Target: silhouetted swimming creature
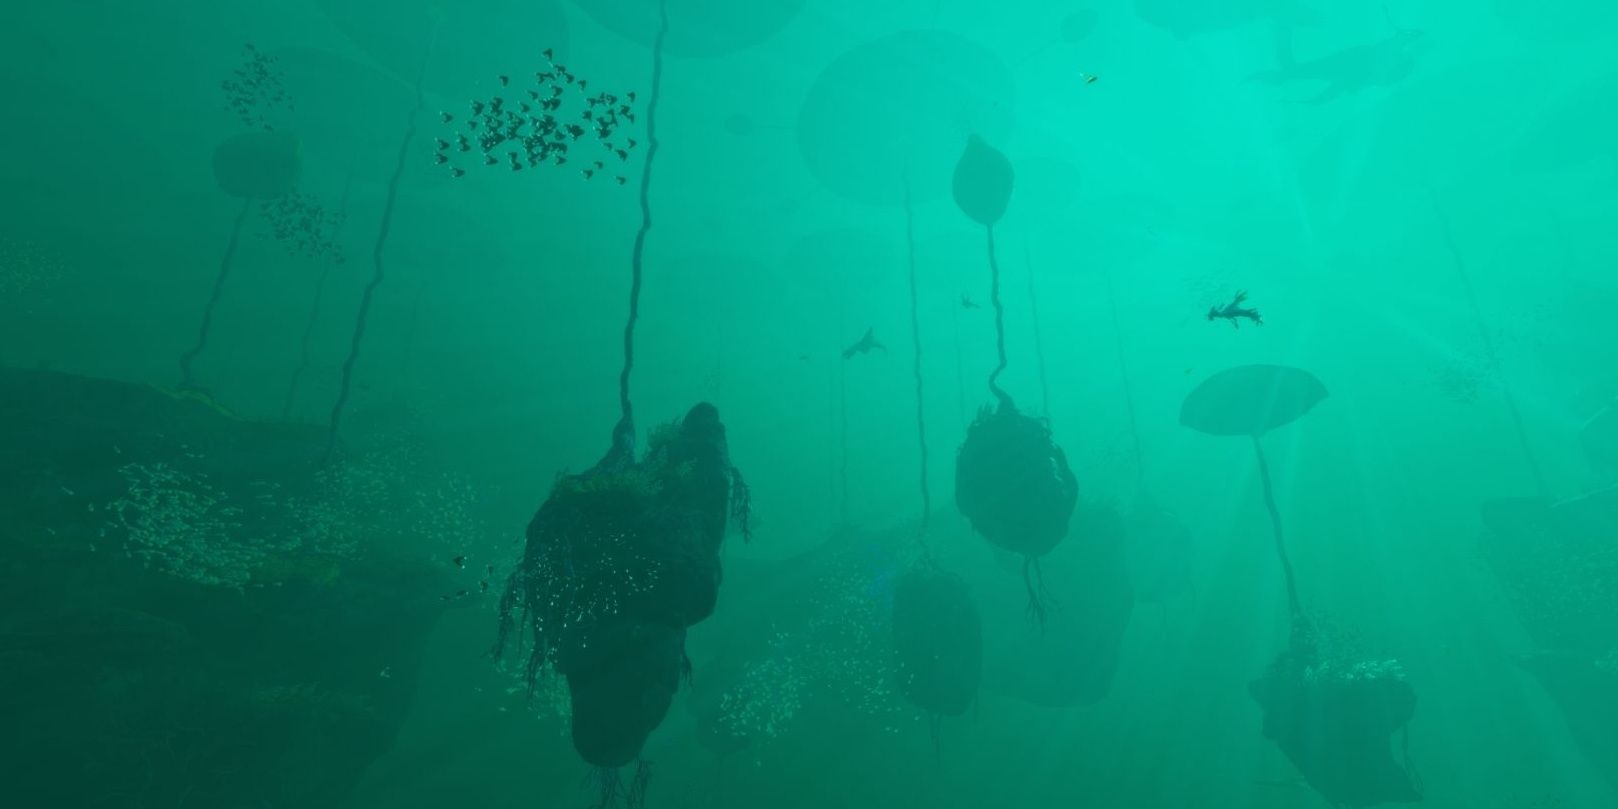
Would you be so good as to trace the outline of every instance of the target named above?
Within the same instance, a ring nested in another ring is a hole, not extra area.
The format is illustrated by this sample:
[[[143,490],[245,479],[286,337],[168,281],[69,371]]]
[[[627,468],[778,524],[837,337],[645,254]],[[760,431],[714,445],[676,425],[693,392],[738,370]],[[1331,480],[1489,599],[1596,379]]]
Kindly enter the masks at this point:
[[[1207,317],[1210,322],[1219,319],[1228,319],[1235,328],[1239,328],[1239,320],[1245,318],[1262,327],[1263,323],[1260,313],[1255,308],[1245,308],[1240,305],[1246,300],[1247,295],[1245,291],[1238,291],[1231,302],[1222,307],[1210,307]]]
[[[963,293],[960,298],[962,309],[981,309],[980,305],[975,302],[967,295]]]
[[[452,561],[456,568],[464,568],[466,559],[466,555],[458,555]]]
[[[1374,86],[1389,86],[1407,77],[1415,67],[1415,52],[1425,35],[1422,31],[1394,26],[1393,34],[1381,41],[1352,47],[1302,62],[1294,60],[1289,39],[1283,37],[1278,44],[1280,66],[1276,69],[1253,74],[1252,79],[1278,85],[1296,81],[1325,82],[1326,86],[1318,94],[1302,101],[1311,104],[1319,104]]]
[[[886,351],[886,347],[874,338],[874,328],[868,328],[863,337],[857,342],[845,349],[842,354],[845,360],[850,359],[857,354],[866,354],[875,349]]]

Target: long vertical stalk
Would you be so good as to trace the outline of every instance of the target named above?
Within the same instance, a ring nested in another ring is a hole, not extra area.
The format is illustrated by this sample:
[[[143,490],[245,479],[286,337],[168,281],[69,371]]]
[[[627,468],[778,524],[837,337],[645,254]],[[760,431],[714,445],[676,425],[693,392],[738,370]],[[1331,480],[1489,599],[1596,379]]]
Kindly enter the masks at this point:
[[[621,452],[626,448],[632,453],[634,438],[633,407],[630,395],[630,380],[634,365],[634,338],[639,312],[639,300],[643,283],[644,254],[647,236],[653,225],[650,201],[654,162],[659,146],[656,131],[656,114],[661,89],[664,48],[669,26],[666,0],[659,0],[659,24],[653,44],[651,84],[646,112],[646,151],[638,198],[642,218],[633,243],[631,263],[632,274],[627,317],[623,335],[624,360],[619,380],[620,420],[614,431],[614,452]]]
[[[182,388],[194,387],[192,364],[194,360],[205,348],[210,334],[215,310],[221,298],[223,289],[232,269],[233,260],[239,244],[240,233],[251,210],[253,200],[244,198],[242,207],[233,225],[228,243],[208,302],[205,309],[197,340],[193,347],[183,354],[180,359],[182,376],[180,384]]]
[[[849,497],[848,474],[849,447],[848,443],[847,362],[842,362],[837,365],[837,397],[839,440],[838,473],[838,485],[840,529],[846,529],[849,524]],[[839,341],[846,330],[846,283],[840,287],[838,329]]]
[[[1051,419],[1051,412],[1046,362],[1043,345],[1036,286],[1035,272],[1031,254],[1031,246],[1025,240],[1025,261],[1027,273],[1027,280],[1038,376],[1041,388],[1043,414],[1048,423]]]
[[[343,413],[350,395],[353,373],[366,330],[369,312],[376,292],[385,280],[384,250],[391,231],[400,182],[406,166],[410,148],[417,131],[417,120],[424,104],[423,80],[431,55],[432,45],[430,41],[415,82],[415,104],[408,115],[406,128],[389,182],[377,238],[372,251],[373,274],[363,291],[348,354],[342,367],[339,391],[330,416],[326,459],[329,463],[335,452]],[[436,27],[432,38],[436,39]]]
[[[1004,308],[1000,295],[1000,276],[995,247],[993,225],[986,225],[988,259],[991,272],[991,299],[995,312],[996,343],[998,363],[989,377],[988,384],[991,392],[998,401],[1000,412],[1015,412],[1015,406],[1010,396],[999,387],[998,379],[1008,365],[1005,347],[1004,324]]]
[[[958,392],[958,406],[961,424],[963,431],[971,420],[967,404],[966,385],[960,327],[960,307],[955,305],[952,309],[952,317],[955,363],[955,374]]]
[[[328,255],[319,273],[313,299],[300,342],[300,360],[290,379],[281,414],[281,422],[289,421],[302,376],[307,369],[310,361],[310,345],[329,276],[336,262],[332,257]],[[335,241],[346,218],[352,184],[352,174],[345,184],[339,207],[338,222],[339,230],[332,235]]]
[[[1136,463],[1137,479],[1137,491],[1144,496],[1146,491],[1145,480],[1144,459],[1136,410],[1132,390],[1115,290],[1113,284],[1110,271],[1103,267],[1102,274],[1107,291],[1112,324],[1115,332],[1115,344],[1123,394],[1128,415],[1130,431]]]
[[[1276,553],[1284,575],[1289,607],[1290,616],[1296,621],[1302,616],[1302,610],[1296,587],[1293,569],[1285,547],[1281,519],[1274,497],[1272,484],[1266,459],[1262,449],[1260,437],[1256,434],[1251,437],[1263,488],[1264,501],[1272,523]]]
[[[1485,353],[1485,359],[1500,390],[1527,465],[1541,496],[1550,497],[1550,489],[1528,437],[1523,419],[1512,389],[1504,376],[1500,359],[1489,331],[1469,275],[1454,237],[1447,217],[1434,197],[1434,210],[1442,239],[1451,256],[1454,270],[1463,290]]]
[[[914,218],[908,180],[905,185],[906,234],[910,303],[910,315],[914,354],[913,371],[916,394],[916,421],[919,452],[919,476],[922,510],[918,531],[924,561],[931,561],[931,555],[926,536],[931,514],[931,499],[928,475],[929,458],[925,424],[925,418],[922,353],[919,323],[918,287],[914,235]]]

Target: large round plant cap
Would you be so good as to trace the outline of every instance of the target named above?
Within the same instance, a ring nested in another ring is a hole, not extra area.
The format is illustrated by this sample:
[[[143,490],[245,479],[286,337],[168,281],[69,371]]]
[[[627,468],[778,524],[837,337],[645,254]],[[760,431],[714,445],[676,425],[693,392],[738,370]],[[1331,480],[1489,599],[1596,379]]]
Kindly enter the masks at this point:
[[[1328,395],[1325,387],[1315,376],[1304,370],[1283,366],[1259,364],[1236,367],[1215,374],[1204,381],[1186,397],[1182,405],[1180,419],[1182,425],[1206,434],[1224,436],[1259,436],[1301,418]]]
[[[1003,143],[1012,126],[1013,79],[1010,72],[996,55],[955,34],[934,30],[911,30],[892,34],[852,48],[829,63],[813,82],[800,109],[797,130],[799,148],[810,171],[820,183],[845,198],[877,205],[902,205],[907,195],[918,202],[940,197],[950,190],[951,172],[967,137],[976,134],[990,142]]]
[[[957,163],[953,177],[953,193],[957,206],[971,219],[986,226],[992,226],[1004,215],[1012,193],[1015,175],[1012,166],[1004,154],[990,146],[975,134],[968,138],[965,149]]]
[[[919,565],[899,577],[894,593],[893,634],[899,690],[915,704],[933,714],[959,717],[976,701],[982,670],[982,641],[981,618],[965,581],[955,574]]]
[[[743,2],[719,2],[715,0],[574,0],[575,5],[599,24],[625,38],[649,47],[655,42],[660,22],[660,4],[666,3],[669,25],[664,47],[669,53],[695,57],[709,57],[729,54],[760,43],[778,32],[794,17],[804,4],[804,0],[747,0]]]
[[[213,167],[216,181],[222,190],[235,197],[253,199],[273,199],[289,193],[296,187],[301,169],[301,149],[297,137],[289,133],[276,131],[240,133],[221,142],[213,154]]]

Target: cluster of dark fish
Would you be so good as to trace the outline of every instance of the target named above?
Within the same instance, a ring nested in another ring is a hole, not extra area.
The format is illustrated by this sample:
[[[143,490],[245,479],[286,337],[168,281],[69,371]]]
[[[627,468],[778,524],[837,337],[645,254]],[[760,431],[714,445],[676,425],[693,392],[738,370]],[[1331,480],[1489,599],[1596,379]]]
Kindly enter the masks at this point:
[[[221,88],[225,94],[227,104],[247,127],[268,130],[273,128],[268,116],[269,112],[279,107],[292,108],[290,99],[282,83],[283,75],[276,66],[276,59],[250,43],[245,46],[244,63],[234,70],[231,77],[221,81]]]
[[[628,180],[619,169],[639,143],[620,130],[636,122],[636,93],[589,92],[589,82],[553,60],[553,50],[543,51],[549,67],[534,74],[536,88],[510,100],[501,95],[470,101],[470,113],[464,120],[449,112],[440,113],[444,124],[461,122],[462,130],[436,140],[435,163],[448,167],[454,177],[465,176],[465,167],[456,163],[454,155],[464,155],[487,166],[506,166],[511,172],[546,165],[559,166],[576,165],[585,179],[610,175],[621,186]],[[511,87],[510,76],[498,76],[501,88]]]
[[[262,218],[270,227],[270,233],[261,235],[274,239],[295,255],[311,260],[328,259],[339,265],[345,261],[340,245],[336,242],[336,234],[341,223],[342,215],[329,211],[317,198],[296,191],[261,203]]]

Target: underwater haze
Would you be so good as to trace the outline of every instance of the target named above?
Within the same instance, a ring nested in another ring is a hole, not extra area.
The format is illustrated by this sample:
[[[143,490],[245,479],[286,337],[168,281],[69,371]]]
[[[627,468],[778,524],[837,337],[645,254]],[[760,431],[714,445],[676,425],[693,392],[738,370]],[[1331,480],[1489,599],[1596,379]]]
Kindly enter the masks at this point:
[[[0,27],[0,453],[0,805],[22,809],[881,808],[1350,809],[1407,803],[1442,809],[1604,809],[1618,805],[1618,93],[1618,5],[1604,0],[198,0],[19,3]]]

